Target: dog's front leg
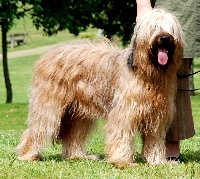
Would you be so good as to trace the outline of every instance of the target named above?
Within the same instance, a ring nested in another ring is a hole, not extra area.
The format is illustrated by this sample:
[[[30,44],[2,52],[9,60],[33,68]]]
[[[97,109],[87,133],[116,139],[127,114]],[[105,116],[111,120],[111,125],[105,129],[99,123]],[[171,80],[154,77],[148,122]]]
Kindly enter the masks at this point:
[[[133,132],[131,126],[131,121],[129,117],[128,119],[128,115],[122,115],[122,114],[123,113],[118,110],[112,111],[109,115],[106,126],[107,134],[106,142],[107,148],[107,156],[108,162],[112,163],[116,166],[120,168],[123,168],[130,165],[138,165],[134,163],[133,162]],[[122,117],[123,116],[123,118],[119,118]]]
[[[166,135],[164,132],[160,133],[152,134],[150,131],[149,133],[145,133],[145,135],[143,135],[143,158],[150,164],[155,165],[159,164],[163,164],[167,163],[166,156],[165,138],[165,134]]]

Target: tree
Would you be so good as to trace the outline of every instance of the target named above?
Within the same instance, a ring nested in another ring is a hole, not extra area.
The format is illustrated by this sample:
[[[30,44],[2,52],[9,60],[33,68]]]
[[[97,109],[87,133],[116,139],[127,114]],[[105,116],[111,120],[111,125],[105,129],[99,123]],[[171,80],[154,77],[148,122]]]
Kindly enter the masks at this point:
[[[80,1],[80,0],[75,1],[73,0],[42,0],[35,5],[34,6],[31,15],[33,22],[37,29],[42,28],[43,28],[44,34],[47,35],[51,36],[51,35],[63,30],[68,29],[72,34],[77,35],[82,31],[86,30],[89,26],[91,22],[92,17],[90,3],[87,2],[89,1],[84,0]]]
[[[6,37],[7,39],[7,34],[10,29],[13,25],[14,20],[15,18],[19,18],[24,16],[26,11],[29,10],[28,6],[25,5],[27,5],[25,0],[1,0],[0,13],[0,21],[2,36],[2,52],[3,56],[2,60],[3,64],[3,71],[5,82],[6,90],[7,94],[6,103],[11,103],[12,101],[13,94],[12,91],[12,87],[9,75],[9,71],[7,59],[7,42]]]
[[[133,25],[135,21],[136,15],[136,2],[129,0],[125,0],[120,2],[115,0],[75,0],[77,1],[69,0],[41,0],[38,4],[34,6],[32,17],[34,25],[38,28],[43,28],[44,33],[47,35],[51,35],[63,30],[68,29],[72,34],[77,35],[82,31],[86,30],[91,24],[95,28],[99,28],[104,30],[104,34],[110,39],[115,35],[117,35],[122,38],[123,43],[126,44],[130,41],[131,36],[133,32]]]
[[[92,3],[91,7],[93,7],[92,22],[93,27],[99,28],[104,30],[104,34],[110,39],[115,35],[122,38],[122,41],[125,46],[130,40],[133,33],[134,24],[136,19],[136,3],[135,1],[127,0],[119,1],[121,2],[114,0],[101,0],[97,1],[93,0]]]

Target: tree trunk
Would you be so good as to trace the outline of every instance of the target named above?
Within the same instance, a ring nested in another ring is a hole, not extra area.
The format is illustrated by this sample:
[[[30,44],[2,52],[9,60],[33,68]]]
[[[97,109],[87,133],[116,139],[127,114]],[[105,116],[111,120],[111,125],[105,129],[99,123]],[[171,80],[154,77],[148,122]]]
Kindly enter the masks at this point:
[[[3,56],[2,60],[3,64],[3,70],[5,82],[6,92],[7,94],[6,103],[12,103],[12,96],[13,98],[12,90],[12,86],[10,80],[9,74],[7,54],[7,30],[3,23],[2,22],[2,27],[1,25],[2,31],[2,52]]]

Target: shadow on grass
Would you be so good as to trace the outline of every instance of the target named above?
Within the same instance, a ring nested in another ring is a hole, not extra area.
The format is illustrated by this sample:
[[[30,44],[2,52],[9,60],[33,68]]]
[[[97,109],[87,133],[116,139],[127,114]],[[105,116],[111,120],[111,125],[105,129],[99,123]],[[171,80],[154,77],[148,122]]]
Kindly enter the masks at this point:
[[[67,160],[63,158],[61,154],[53,154],[55,155],[50,155],[46,156],[48,155],[43,156],[42,160],[40,161],[50,161],[61,162]]]
[[[198,151],[194,151],[196,152],[192,151],[184,152],[184,153],[180,155],[180,162],[183,163],[187,164],[188,163],[195,162],[200,163],[200,150]],[[45,155],[41,161],[50,161],[61,162],[65,161],[70,162],[86,160],[88,159],[67,159],[63,158],[61,154],[54,154],[52,155]],[[135,162],[139,164],[144,164],[146,163],[143,159],[141,154],[140,153],[136,153],[135,156]],[[106,161],[106,157],[105,154],[98,154],[100,158],[99,157],[99,161]]]
[[[40,161],[53,161],[57,162],[70,161],[87,160],[87,159],[82,158],[78,159],[67,159],[63,158],[61,154],[55,154],[53,155],[43,156],[42,160]],[[105,155],[103,154],[96,154],[100,157],[99,160],[105,160]],[[94,155],[96,155],[95,153]]]
[[[82,158],[78,159],[67,159],[63,158],[61,154],[53,154],[55,155],[44,156],[42,160],[40,161],[49,161],[62,162],[64,161],[71,162],[78,161],[89,160],[91,159],[86,159]],[[135,155],[135,162],[139,164],[144,164],[146,163],[143,159],[141,154],[137,153]],[[106,161],[106,155],[104,154],[95,154],[93,155],[98,155],[100,158],[97,160],[93,160],[96,161]]]
[[[180,155],[180,161],[186,163],[195,162],[200,163],[200,149],[199,151],[191,152],[185,152],[185,153]]]

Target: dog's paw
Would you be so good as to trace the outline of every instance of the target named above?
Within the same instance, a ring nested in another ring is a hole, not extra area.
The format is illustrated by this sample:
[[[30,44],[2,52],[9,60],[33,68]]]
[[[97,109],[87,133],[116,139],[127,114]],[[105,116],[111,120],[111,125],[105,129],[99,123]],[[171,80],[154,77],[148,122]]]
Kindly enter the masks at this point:
[[[42,156],[37,154],[38,155],[34,154],[24,154],[26,155],[18,156],[17,158],[18,160],[23,161],[38,161],[42,160]]]

